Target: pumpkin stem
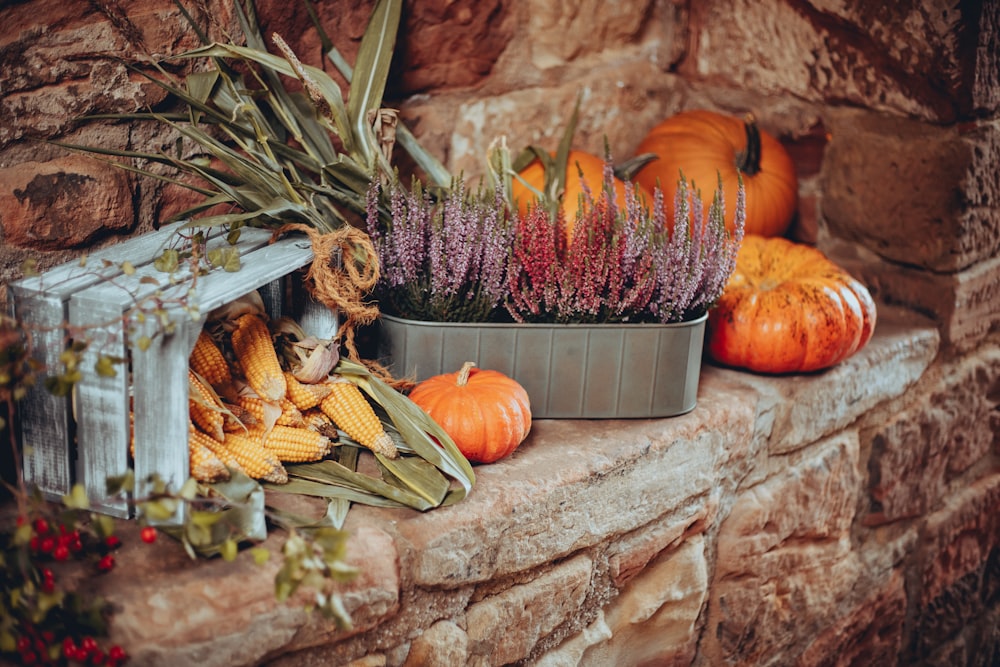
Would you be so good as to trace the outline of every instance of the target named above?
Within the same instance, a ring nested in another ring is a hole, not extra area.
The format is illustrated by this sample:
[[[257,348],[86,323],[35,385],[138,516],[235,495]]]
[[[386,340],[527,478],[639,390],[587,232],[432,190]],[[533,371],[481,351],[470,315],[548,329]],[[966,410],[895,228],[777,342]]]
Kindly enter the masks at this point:
[[[475,362],[467,361],[463,365],[459,371],[456,383],[459,387],[465,386],[468,382],[469,377],[472,369],[476,366]]]
[[[747,143],[745,149],[737,154],[736,159],[736,166],[743,173],[749,176],[755,175],[760,171],[761,151],[761,147],[760,134],[756,124],[756,119],[752,113],[748,113],[744,119],[744,125]]]

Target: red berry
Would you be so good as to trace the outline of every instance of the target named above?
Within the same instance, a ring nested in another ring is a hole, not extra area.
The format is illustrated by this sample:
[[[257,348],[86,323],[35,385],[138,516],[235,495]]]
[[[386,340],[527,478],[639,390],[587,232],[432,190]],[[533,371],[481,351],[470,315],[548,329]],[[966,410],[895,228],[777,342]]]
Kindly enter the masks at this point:
[[[26,524],[28,520],[26,516],[24,515],[18,515],[16,519],[16,525],[19,526],[25,525]]]
[[[23,665],[33,665],[38,663],[38,657],[36,653],[30,650],[28,650],[21,653],[21,660]]]
[[[115,562],[114,557],[110,554],[106,554],[108,555],[103,556],[98,563],[98,568],[102,571],[107,572],[114,568]]]
[[[93,636],[86,636],[82,638],[80,643],[80,647],[87,655],[98,649],[97,642]]]
[[[36,535],[32,535],[29,541],[29,548],[33,551],[38,552],[40,545],[40,538]]]
[[[109,648],[108,655],[108,659],[113,661],[118,662],[124,661],[127,657],[125,650],[119,645],[114,645]]]
[[[78,536],[69,545],[70,550],[74,552],[78,552],[82,550],[83,547],[82,542]]]
[[[75,642],[71,636],[68,636],[64,638],[62,645],[63,652],[68,658],[71,657],[71,654],[75,654],[77,649]]]
[[[56,543],[54,539],[50,537],[44,537],[41,541],[39,546],[40,550],[44,553],[50,553],[54,548]]]
[[[103,652],[99,648],[95,648],[95,649],[90,655],[90,661],[92,665],[102,665],[105,661],[105,656]]]
[[[53,558],[58,561],[63,561],[68,559],[70,554],[68,545],[62,544],[56,546],[53,552]]]
[[[35,520],[34,525],[35,532],[40,535],[44,535],[49,531],[49,527],[47,522],[44,518],[39,518]]]
[[[146,526],[141,529],[140,535],[143,542],[150,544],[156,541],[157,537],[157,529],[151,526]]]
[[[115,535],[108,535],[105,540],[105,545],[110,549],[114,549],[121,545],[121,540]]]
[[[31,649],[32,641],[30,637],[26,635],[22,635],[17,638],[16,647],[19,653],[23,653]]]

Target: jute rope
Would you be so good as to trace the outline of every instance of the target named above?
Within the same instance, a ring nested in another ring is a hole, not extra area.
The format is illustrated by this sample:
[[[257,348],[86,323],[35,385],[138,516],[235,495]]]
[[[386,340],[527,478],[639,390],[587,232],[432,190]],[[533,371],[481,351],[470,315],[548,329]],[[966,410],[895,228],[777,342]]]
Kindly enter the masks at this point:
[[[365,366],[376,376],[397,389],[411,387],[413,382],[393,379],[389,371],[375,361],[362,359],[357,350],[355,340],[357,327],[374,323],[380,314],[379,308],[364,298],[375,286],[380,276],[379,262],[376,249],[367,233],[350,225],[345,225],[332,232],[323,233],[308,225],[289,222],[276,230],[275,237],[293,231],[303,232],[309,237],[314,255],[305,277],[306,287],[311,296],[341,317],[335,338],[350,359]]]

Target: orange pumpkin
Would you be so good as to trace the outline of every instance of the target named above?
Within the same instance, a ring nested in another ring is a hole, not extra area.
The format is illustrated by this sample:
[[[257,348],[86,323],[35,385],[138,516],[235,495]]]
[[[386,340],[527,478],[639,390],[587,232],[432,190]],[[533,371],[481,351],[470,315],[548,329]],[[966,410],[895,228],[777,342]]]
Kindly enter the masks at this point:
[[[862,348],[871,338],[876,321],[876,306],[867,288],[813,247],[782,239],[751,235],[745,237],[738,254],[736,267],[717,305],[708,313],[707,350],[710,356],[720,363],[764,373],[806,372],[826,368],[842,361]]]
[[[694,110],[680,113],[655,126],[635,149],[637,154],[651,153],[658,156],[639,170],[633,179],[651,193],[658,184],[663,191],[668,223],[672,225],[674,199],[681,174],[708,196],[716,190],[721,175],[723,192],[727,199],[726,223],[729,230],[733,231],[736,210],[735,201],[740,173],[743,178],[745,189],[745,232],[769,236],[781,236],[789,227],[797,207],[798,185],[796,172],[791,158],[779,141],[757,127],[752,118],[742,120],[707,110]]]
[[[452,439],[461,453],[472,462],[491,463],[510,454],[528,435],[531,425],[530,401],[526,390],[513,379],[497,371],[474,368],[474,363],[467,361],[458,372],[434,376],[417,384],[408,397],[431,416]]]
[[[571,237],[581,206],[587,206],[584,194],[586,188],[595,201],[601,196],[604,180],[604,159],[582,151],[572,150],[568,152],[565,187],[561,195],[559,207],[563,217],[567,238]],[[517,174],[521,177],[512,179],[512,199],[517,205],[517,209],[522,217],[539,204],[539,198],[525,183],[540,192],[545,193],[546,168],[542,161],[536,158]],[[613,182],[616,204],[619,209],[624,209],[626,202],[625,194],[626,183],[615,176]],[[652,198],[641,185],[633,184],[641,202],[652,202]]]

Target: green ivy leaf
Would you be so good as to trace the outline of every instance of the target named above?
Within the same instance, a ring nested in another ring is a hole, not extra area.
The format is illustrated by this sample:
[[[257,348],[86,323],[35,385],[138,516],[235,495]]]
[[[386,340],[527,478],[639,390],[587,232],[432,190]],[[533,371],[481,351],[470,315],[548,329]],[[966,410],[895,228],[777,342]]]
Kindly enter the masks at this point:
[[[270,558],[270,552],[266,548],[260,547],[253,547],[250,552],[256,565],[260,566],[267,562]]]
[[[116,377],[117,373],[115,366],[116,362],[112,357],[105,355],[101,355],[95,364],[95,372],[101,377]]]
[[[62,496],[63,503],[67,508],[85,510],[90,508],[90,502],[83,484],[75,484],[72,488],[69,494]]]
[[[153,264],[155,269],[162,272],[171,273],[177,270],[179,263],[179,252],[175,249],[166,249],[159,257],[154,260]]]
[[[164,521],[174,516],[178,506],[178,501],[171,498],[165,498],[161,499],[148,501],[140,504],[143,514],[154,521]]]

